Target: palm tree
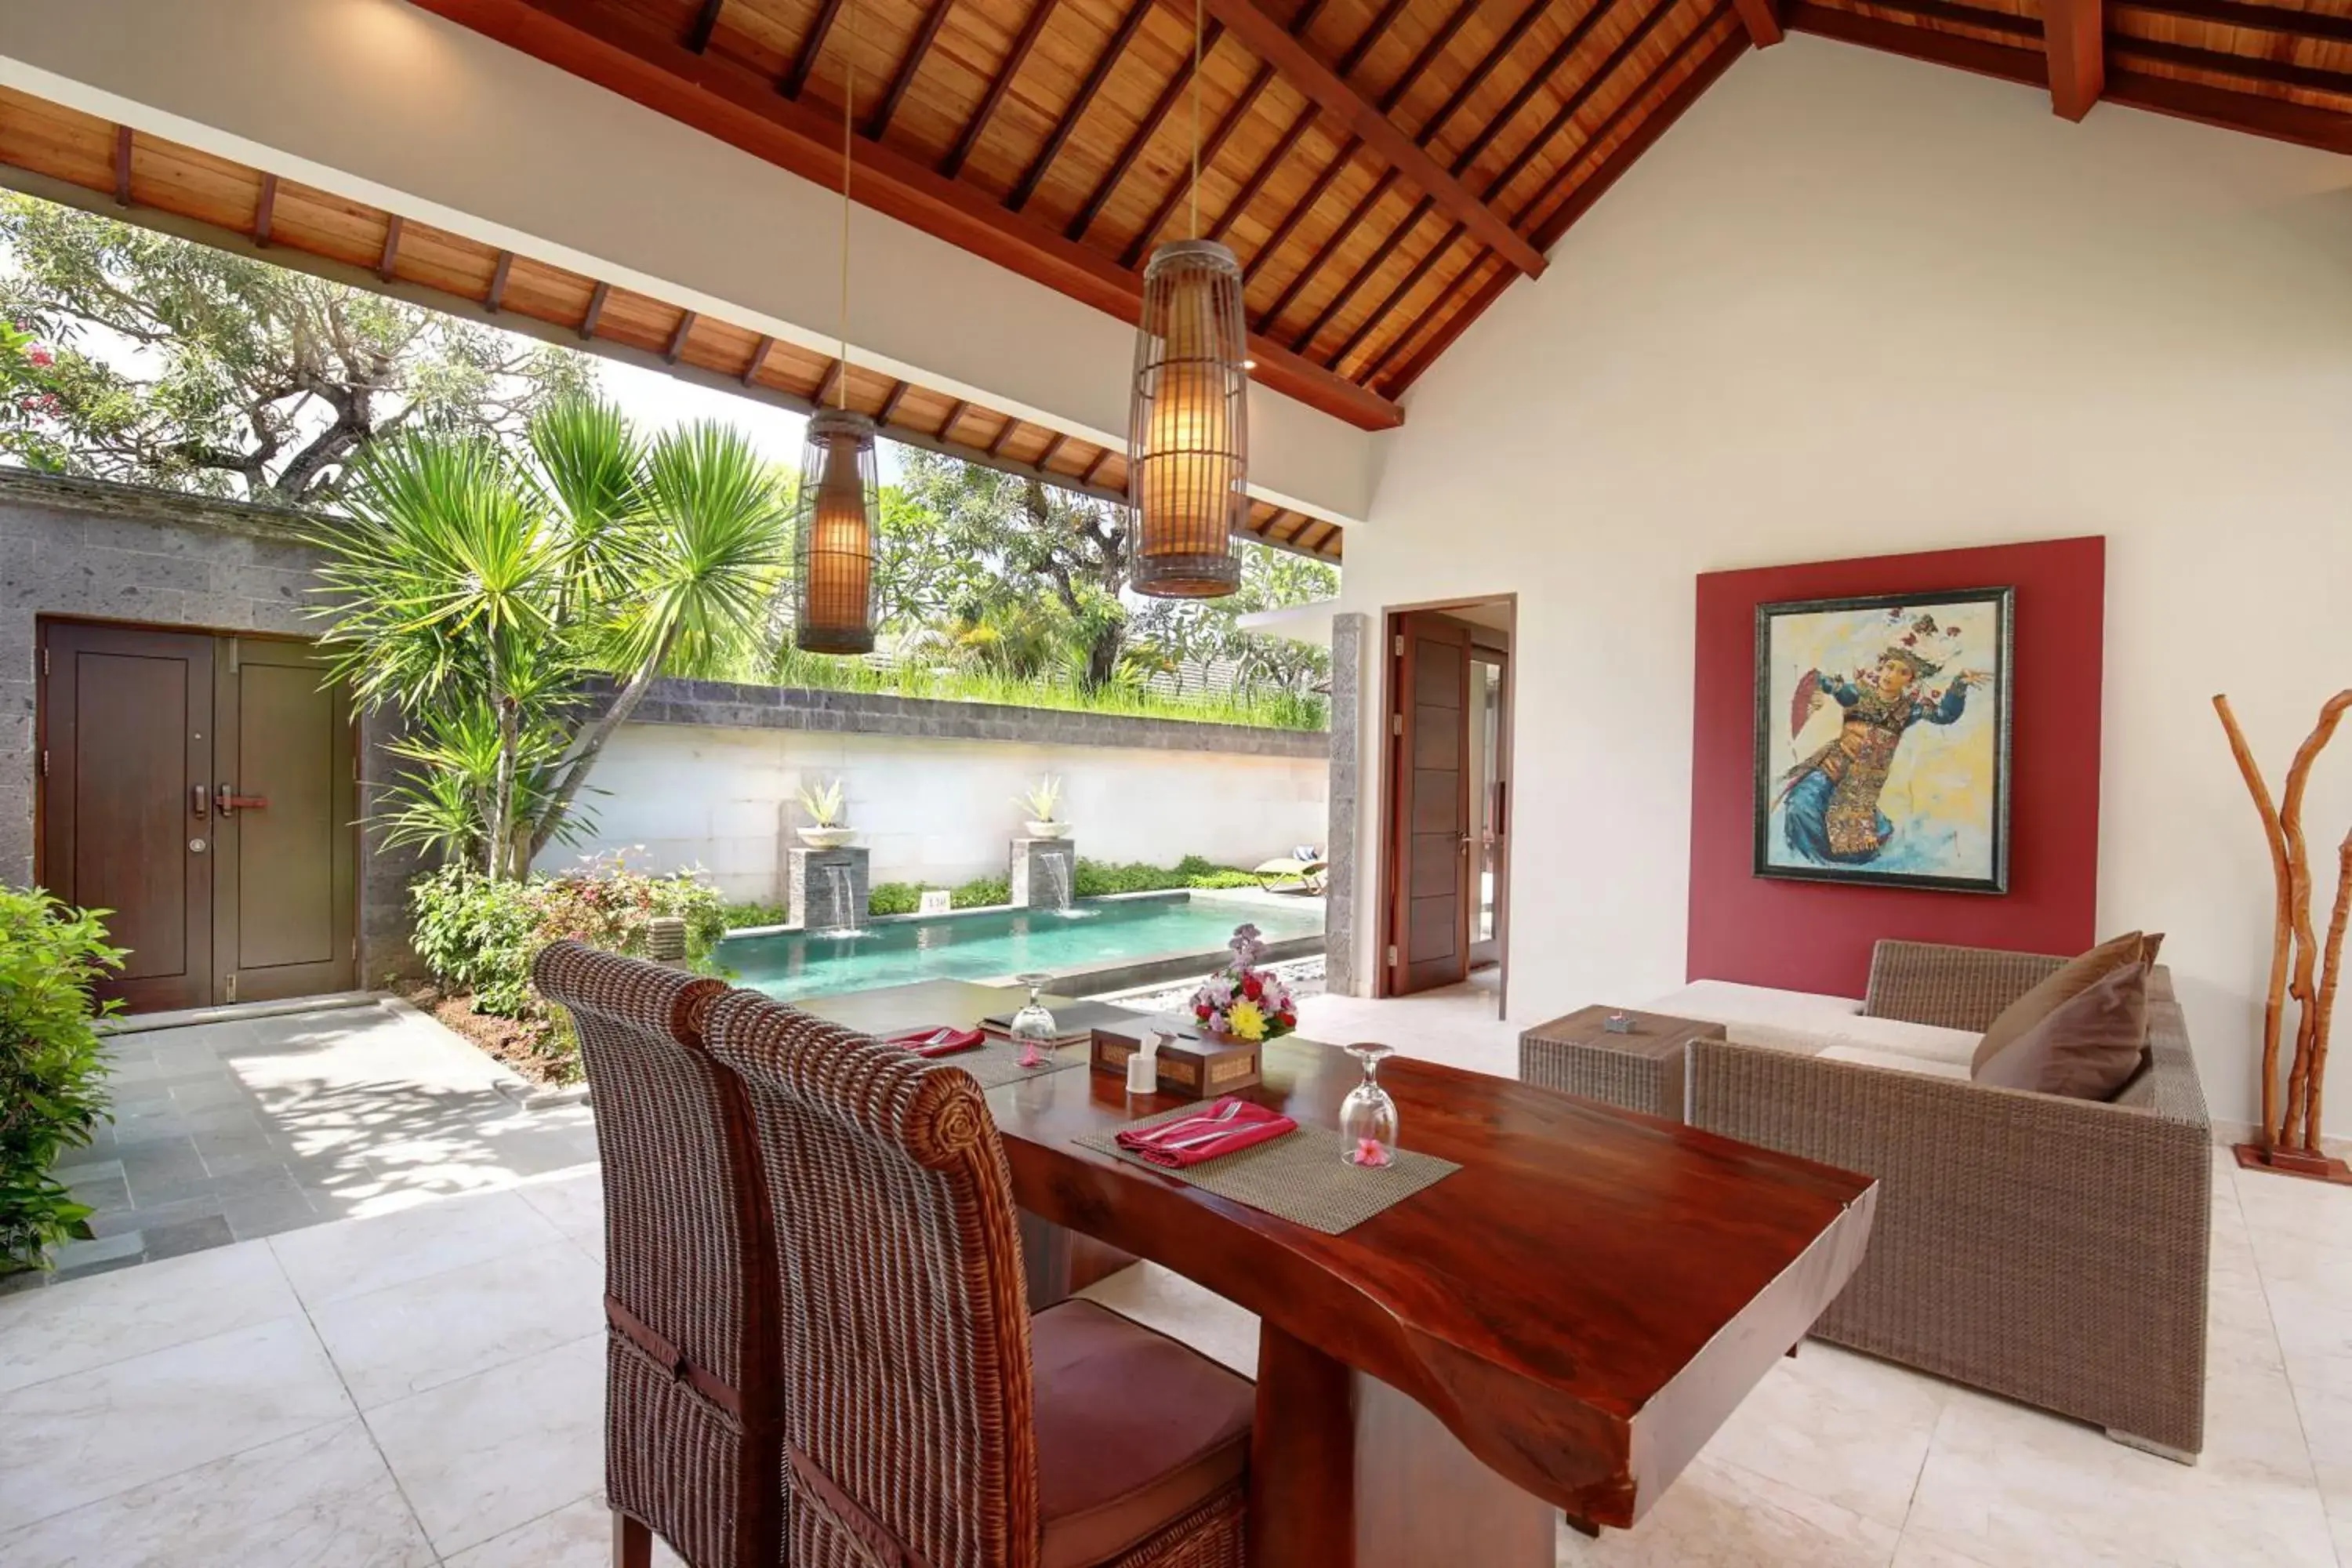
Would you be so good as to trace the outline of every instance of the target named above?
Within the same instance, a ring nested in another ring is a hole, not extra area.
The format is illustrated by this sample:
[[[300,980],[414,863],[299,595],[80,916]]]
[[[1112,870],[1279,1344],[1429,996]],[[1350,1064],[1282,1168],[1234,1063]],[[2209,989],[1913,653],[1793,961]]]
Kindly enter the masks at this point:
[[[417,843],[476,861],[491,879],[521,878],[541,850],[576,827],[577,800],[604,745],[667,668],[710,667],[759,635],[763,609],[790,557],[786,489],[739,430],[709,423],[683,426],[644,443],[613,405],[584,399],[558,404],[533,419],[520,455],[476,436],[413,434],[373,449],[355,470],[351,517],[314,533],[328,557],[325,647],[364,708],[398,707],[413,722],[399,752],[417,765],[379,821],[390,842]],[[596,675],[614,680],[613,698],[599,709],[585,689]]]

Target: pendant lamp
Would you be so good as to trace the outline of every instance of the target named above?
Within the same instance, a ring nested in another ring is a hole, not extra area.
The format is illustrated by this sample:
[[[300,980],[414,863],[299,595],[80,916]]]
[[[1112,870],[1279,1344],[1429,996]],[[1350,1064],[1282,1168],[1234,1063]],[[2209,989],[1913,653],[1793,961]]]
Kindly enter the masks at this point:
[[[1160,245],[1147,264],[1131,398],[1129,451],[1130,587],[1154,597],[1197,598],[1228,595],[1238,588],[1242,566],[1233,541],[1247,518],[1246,337],[1241,268],[1231,248],[1198,237],[1202,16],[1196,0],[1191,237]]]
[[[877,502],[874,420],[847,405],[850,196],[856,31],[856,5],[852,0],[843,122],[841,346],[835,407],[817,410],[808,420],[795,518],[796,608],[794,642],[803,651],[840,655],[867,654],[875,647],[877,609],[874,552]]]

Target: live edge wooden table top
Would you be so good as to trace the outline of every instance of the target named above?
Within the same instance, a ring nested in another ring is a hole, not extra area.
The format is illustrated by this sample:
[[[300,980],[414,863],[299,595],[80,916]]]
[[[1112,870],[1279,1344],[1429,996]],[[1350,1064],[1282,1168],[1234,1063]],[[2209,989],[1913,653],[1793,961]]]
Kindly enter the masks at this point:
[[[991,1091],[1020,1205],[1041,1218],[1169,1268],[1261,1317],[1262,1335],[1253,1514],[1254,1564],[1415,1562],[1551,1563],[1548,1508],[1539,1542],[1527,1509],[1506,1521],[1493,1478],[1589,1525],[1628,1526],[1643,1515],[1773,1364],[1799,1342],[1862,1260],[1877,1193],[1870,1179],[1553,1091],[1399,1056],[1383,1062],[1379,1078],[1399,1104],[1402,1145],[1459,1162],[1462,1170],[1341,1236],[1326,1236],[1073,1142],[1183,1102],[1181,1096],[1128,1097],[1119,1080],[1077,1067]],[[799,1001],[807,1011],[870,1032],[934,1022],[968,1025],[1017,1004],[1018,993],[951,981]],[[1340,1049],[1292,1037],[1266,1047],[1264,1085],[1245,1096],[1328,1127],[1361,1069]],[[1493,1477],[1452,1474],[1413,1425],[1430,1416]],[[1472,1535],[1439,1559],[1405,1542],[1446,1524],[1449,1510]],[[1335,1510],[1356,1518],[1353,1556],[1330,1538]],[[1378,1415],[1383,1384],[1420,1408]]]

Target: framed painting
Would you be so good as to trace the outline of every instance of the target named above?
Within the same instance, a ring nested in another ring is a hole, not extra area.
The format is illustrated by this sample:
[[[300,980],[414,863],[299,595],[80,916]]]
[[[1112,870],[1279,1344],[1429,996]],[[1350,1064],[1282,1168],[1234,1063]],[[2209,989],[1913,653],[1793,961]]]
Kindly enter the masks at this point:
[[[2007,891],[2011,713],[2013,588],[2002,588],[1758,605],[1756,614],[1755,875],[1760,877],[1994,893]]]

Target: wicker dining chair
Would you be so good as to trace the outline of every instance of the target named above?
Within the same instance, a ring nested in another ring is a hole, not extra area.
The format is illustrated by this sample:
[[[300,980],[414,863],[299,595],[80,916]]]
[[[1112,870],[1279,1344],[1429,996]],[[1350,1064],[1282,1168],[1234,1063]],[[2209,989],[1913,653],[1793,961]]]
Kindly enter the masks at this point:
[[[656,1532],[692,1568],[771,1568],[785,1561],[781,1369],[773,1237],[742,1084],[702,1049],[702,1019],[725,984],[561,941],[536,956],[532,977],[542,994],[568,1011],[581,1045],[594,1108],[605,1214],[607,1350],[606,1475],[616,1568],[646,1568]]]
[[[926,1061],[748,992],[733,991],[710,1008],[708,1048],[745,1079],[777,1227],[785,1348],[789,1542],[795,1563],[912,1568],[1241,1568],[1252,1384],[1180,1344],[1080,1300],[1028,1313],[1009,1168],[985,1100],[971,1077],[950,1061]]]

